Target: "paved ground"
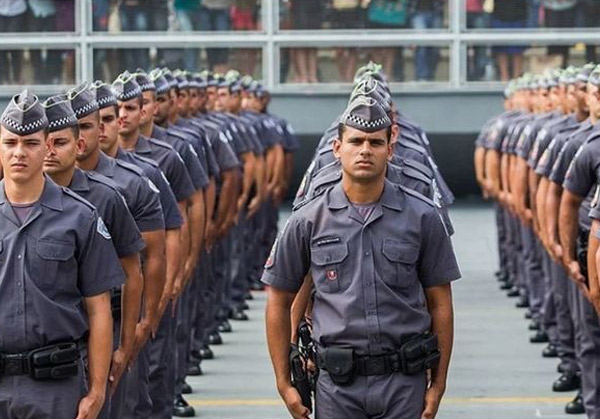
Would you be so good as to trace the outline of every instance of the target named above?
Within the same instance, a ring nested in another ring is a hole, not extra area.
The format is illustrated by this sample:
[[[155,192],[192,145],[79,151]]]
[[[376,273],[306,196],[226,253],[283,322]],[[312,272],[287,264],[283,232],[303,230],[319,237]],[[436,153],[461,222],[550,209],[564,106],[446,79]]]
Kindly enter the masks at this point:
[[[574,395],[551,393],[551,382],[558,377],[555,360],[543,359],[540,354],[543,346],[528,344],[527,322],[523,317],[523,311],[514,308],[514,300],[508,300],[499,289],[493,275],[496,264],[496,254],[493,213],[490,207],[479,204],[459,203],[451,213],[457,230],[454,241],[464,278],[455,284],[456,338],[448,391],[438,417],[440,419],[495,419],[568,418],[563,412],[564,404]],[[206,376],[189,380],[195,391],[188,399],[196,408],[200,418],[241,418],[272,419],[289,417],[279,400],[273,385],[273,378],[266,348],[264,332],[264,293],[258,293],[255,300],[250,302],[250,322],[234,322],[234,333],[224,335],[225,344],[214,348],[216,359],[203,363]]]

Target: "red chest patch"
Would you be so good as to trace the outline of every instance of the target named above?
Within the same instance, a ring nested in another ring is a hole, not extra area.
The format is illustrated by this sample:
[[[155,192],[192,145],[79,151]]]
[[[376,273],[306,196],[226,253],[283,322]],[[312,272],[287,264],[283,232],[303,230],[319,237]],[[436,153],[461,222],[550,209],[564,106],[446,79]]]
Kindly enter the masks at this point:
[[[333,281],[337,279],[338,277],[337,271],[334,269],[329,269],[331,270],[327,270],[326,275],[327,279]]]

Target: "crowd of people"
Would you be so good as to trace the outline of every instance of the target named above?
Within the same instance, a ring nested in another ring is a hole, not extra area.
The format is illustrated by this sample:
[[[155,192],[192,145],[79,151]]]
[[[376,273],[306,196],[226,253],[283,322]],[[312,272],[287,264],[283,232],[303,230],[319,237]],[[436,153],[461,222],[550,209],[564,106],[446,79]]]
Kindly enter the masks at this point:
[[[248,321],[246,300],[252,298],[250,291],[265,288],[260,282],[263,266],[277,233],[278,209],[288,190],[292,168],[292,154],[299,144],[288,122],[268,112],[270,93],[258,82],[231,69],[224,76],[207,71],[196,73],[158,68],[149,72],[121,73],[115,81],[86,83],[42,101],[27,89],[13,97],[0,118],[0,159],[4,176],[0,186],[1,225],[0,259],[12,262],[0,264],[0,418],[28,416],[50,418],[162,418],[195,416],[195,409],[182,397],[193,390],[185,381],[187,375],[202,375],[201,362],[213,357],[212,347],[222,344],[222,334],[233,331],[230,320]]]
[[[565,408],[568,414],[586,414],[590,418],[600,418],[600,302],[599,261],[600,225],[599,200],[600,134],[598,130],[600,115],[600,66],[589,64],[581,68],[571,67],[538,75],[529,74],[508,83],[504,102],[505,112],[488,120],[476,141],[475,164],[477,179],[485,197],[495,201],[500,267],[497,276],[508,296],[517,298],[516,306],[527,310],[524,317],[531,319],[528,328],[534,332],[529,341],[536,344],[547,344],[540,355],[560,360],[556,368],[560,375],[550,387],[556,392],[578,392]]]

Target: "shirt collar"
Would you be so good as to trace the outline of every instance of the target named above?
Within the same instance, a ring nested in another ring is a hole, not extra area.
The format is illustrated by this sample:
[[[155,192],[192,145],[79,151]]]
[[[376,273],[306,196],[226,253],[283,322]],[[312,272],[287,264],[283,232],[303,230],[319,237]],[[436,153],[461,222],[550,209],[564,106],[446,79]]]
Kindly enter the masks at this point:
[[[136,143],[135,147],[135,151],[142,154],[150,154],[152,151],[149,142],[147,138],[141,135],[140,135],[137,142]]]
[[[75,169],[69,188],[70,189],[75,192],[87,192],[90,190],[89,183],[87,176],[83,171],[79,169]]]
[[[51,180],[48,176],[44,175],[45,180],[43,192],[38,201],[41,204],[49,208],[59,211],[63,211],[62,199],[62,195],[60,187]],[[0,205],[7,204],[11,205],[6,196],[5,189],[5,183],[3,179],[0,183]]]
[[[403,207],[404,198],[402,194],[399,193],[397,188],[388,180],[384,178],[384,187],[383,192],[378,202],[383,206],[394,210],[401,211]],[[349,201],[343,189],[341,180],[330,191],[328,195],[328,207],[331,209],[341,209],[349,206]]]
[[[95,170],[103,174],[108,177],[114,177],[114,171],[115,163],[114,159],[103,153],[101,153]],[[117,152],[117,156],[121,151],[120,147]]]

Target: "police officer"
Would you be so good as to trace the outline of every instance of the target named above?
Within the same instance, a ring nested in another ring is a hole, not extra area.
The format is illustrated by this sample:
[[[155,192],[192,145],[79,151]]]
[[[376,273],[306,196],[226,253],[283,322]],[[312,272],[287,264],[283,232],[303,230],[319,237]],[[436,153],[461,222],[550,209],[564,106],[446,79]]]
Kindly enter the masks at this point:
[[[78,153],[77,162],[80,169],[100,174],[112,180],[122,194],[143,238],[145,246],[143,256],[144,260],[143,269],[144,280],[143,297],[143,314],[136,325],[134,346],[132,350],[132,360],[129,365],[138,365],[132,361],[139,358],[139,352],[144,357],[143,348],[148,340],[152,331],[157,329],[161,316],[161,309],[165,304],[162,293],[165,286],[165,215],[169,213],[162,209],[160,196],[156,187],[140,170],[133,166],[119,162],[100,151],[104,143],[100,137],[101,122],[99,112],[99,107],[114,106],[117,100],[100,96],[96,101],[96,95],[86,83],[68,92],[70,103],[78,119],[79,136],[84,140],[84,149]],[[122,417],[126,394],[133,389],[128,389],[129,374],[121,380],[105,413],[115,417]]]
[[[436,209],[406,188],[396,187],[384,179],[387,162],[392,155],[391,121],[379,105],[350,107],[341,119],[341,138],[334,142],[335,152],[343,167],[343,181],[293,213],[278,239],[266,264],[263,281],[269,285],[266,321],[268,342],[280,394],[294,418],[307,418],[310,410],[303,406],[296,390],[291,386],[289,369],[290,307],[307,271],[312,270],[316,290],[313,309],[313,338],[317,345],[319,374],[316,393],[316,413],[318,417],[360,418],[374,416],[395,418],[434,417],[445,389],[447,371],[452,343],[452,306],[449,283],[460,276],[450,241]],[[413,371],[404,370],[397,361],[409,339],[428,339],[430,331],[438,335],[441,358],[428,384],[424,367]],[[348,374],[351,369],[357,372],[354,378]],[[401,242],[398,237],[411,237]]]
[[[37,98],[26,90],[13,98],[0,118],[2,124],[0,153],[5,177],[1,184],[0,204],[3,221],[2,259],[8,262],[2,264],[0,275],[0,330],[0,352],[4,359],[0,382],[0,413],[2,417],[96,418],[104,402],[112,350],[112,325],[109,290],[122,286],[125,279],[109,233],[93,206],[68,189],[60,187],[43,175],[43,161],[46,154],[46,131],[49,123]]]

